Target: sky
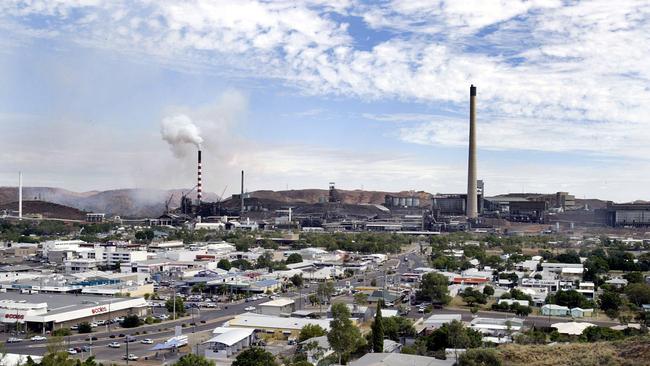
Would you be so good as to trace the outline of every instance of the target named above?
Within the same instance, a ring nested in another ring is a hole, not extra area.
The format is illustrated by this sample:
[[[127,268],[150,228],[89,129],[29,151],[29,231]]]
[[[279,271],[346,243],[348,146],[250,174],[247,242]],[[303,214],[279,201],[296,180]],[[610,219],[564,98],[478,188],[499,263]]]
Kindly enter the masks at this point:
[[[477,85],[478,176],[485,181],[486,194],[568,191],[576,196],[624,201],[650,198],[650,1],[641,0],[595,1],[479,0],[449,1],[388,0],[382,1],[333,0],[279,1],[160,0],[4,0],[0,6],[0,186],[16,186],[18,171],[23,171],[25,185],[59,187],[80,191],[126,188],[181,188],[195,185],[197,143],[203,150],[203,190],[228,194],[238,191],[240,170],[246,170],[246,190],[327,188],[330,181],[343,189],[461,193],[466,190],[469,85]]]

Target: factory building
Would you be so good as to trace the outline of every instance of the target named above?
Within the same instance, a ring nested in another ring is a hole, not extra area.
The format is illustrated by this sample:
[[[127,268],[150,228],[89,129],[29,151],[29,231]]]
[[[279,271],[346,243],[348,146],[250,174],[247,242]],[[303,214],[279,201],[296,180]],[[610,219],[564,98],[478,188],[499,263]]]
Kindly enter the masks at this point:
[[[411,196],[407,196],[385,195],[385,201],[384,206],[389,207],[420,207],[420,197],[412,195]]]
[[[624,226],[639,227],[650,227],[650,204],[646,203],[634,203],[616,204],[612,202],[608,202],[607,207],[607,223],[609,226],[620,227]]]

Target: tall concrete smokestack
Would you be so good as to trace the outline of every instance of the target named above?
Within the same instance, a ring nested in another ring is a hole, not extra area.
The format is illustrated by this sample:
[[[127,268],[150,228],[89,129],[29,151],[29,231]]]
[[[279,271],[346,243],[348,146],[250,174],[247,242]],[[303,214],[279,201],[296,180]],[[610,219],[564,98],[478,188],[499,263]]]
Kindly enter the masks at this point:
[[[243,214],[244,210],[244,170],[242,170],[241,173],[241,190],[240,201],[241,206],[240,211],[240,215]]]
[[[18,199],[18,215],[20,219],[22,219],[23,213],[22,200],[23,202],[23,191],[22,176],[22,172],[19,172],[19,176]]]
[[[202,197],[202,177],[201,154],[201,150],[198,150],[198,156],[197,185],[197,199],[200,204]]]
[[[476,87],[473,85],[470,86],[470,115],[469,138],[468,174],[467,191],[467,198],[466,215],[469,220],[474,220],[478,217],[477,198],[477,179],[476,156]]]

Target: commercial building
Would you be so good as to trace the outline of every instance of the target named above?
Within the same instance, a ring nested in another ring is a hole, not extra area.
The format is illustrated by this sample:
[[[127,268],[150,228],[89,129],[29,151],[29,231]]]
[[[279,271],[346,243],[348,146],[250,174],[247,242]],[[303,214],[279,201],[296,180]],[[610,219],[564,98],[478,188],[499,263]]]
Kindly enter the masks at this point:
[[[23,293],[0,293],[0,324],[11,327],[17,323],[24,324],[33,331],[38,333],[71,326],[86,321],[91,322],[99,320],[105,320],[129,314],[135,314],[139,316],[146,315],[148,308],[147,302],[142,297],[132,298],[118,298],[95,296],[86,296],[80,295],[76,296],[52,294],[24,294]]]
[[[248,328],[228,327],[219,327],[213,330],[213,337],[204,343],[208,346],[205,351],[205,357],[209,359],[227,359],[243,349],[251,346],[255,338],[255,329]]]
[[[296,310],[295,307],[295,300],[288,298],[279,298],[274,300],[259,304],[258,307],[260,314],[275,316],[289,315]]]

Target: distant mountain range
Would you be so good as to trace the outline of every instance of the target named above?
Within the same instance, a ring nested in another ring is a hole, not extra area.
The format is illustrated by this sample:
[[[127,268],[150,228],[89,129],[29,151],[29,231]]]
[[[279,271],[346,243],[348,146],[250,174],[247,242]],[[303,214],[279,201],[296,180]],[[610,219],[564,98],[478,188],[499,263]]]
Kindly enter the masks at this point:
[[[60,188],[46,187],[23,187],[23,200],[37,200],[51,202],[89,212],[98,212],[125,217],[156,217],[164,212],[167,199],[171,208],[179,206],[181,197],[187,189],[162,190],[154,189],[123,189],[100,191],[76,192]],[[328,197],[328,191],[319,189],[305,189],[301,190],[277,191],[263,190],[248,193],[253,197],[285,203],[316,203]],[[409,192],[390,193],[392,192],[352,190],[354,191],[337,190],[340,199],[343,203],[356,204],[383,204],[385,194],[404,196],[413,194]],[[0,204],[6,204],[16,202],[18,198],[18,192],[17,187],[0,187]],[[203,192],[203,200],[208,201],[218,201],[218,194],[211,192]],[[416,192],[422,200],[430,199],[431,194],[424,192]],[[193,192],[189,196],[194,199],[197,195]]]
[[[181,196],[189,189],[175,189],[171,190],[153,189],[121,189],[101,191],[76,192],[60,188],[46,187],[24,187],[23,192],[24,200],[34,200],[50,202],[89,212],[98,212],[125,217],[157,217],[164,212],[167,199],[169,203],[170,208],[179,207]],[[329,191],[321,189],[302,189],[282,191],[261,190],[248,193],[252,197],[287,204],[313,204],[327,199]],[[336,190],[341,202],[348,204],[383,204],[387,194],[403,197],[410,196],[418,196],[423,205],[431,200],[432,194],[423,191],[415,192],[404,191],[396,192],[353,190]],[[0,187],[0,205],[16,202],[18,196],[17,187]],[[590,209],[605,207],[605,201],[594,199],[585,200],[576,199],[576,204],[581,205],[588,202]],[[203,192],[203,200],[210,202],[218,201],[218,194],[211,192]],[[193,191],[189,196],[194,199],[197,195]],[[231,206],[235,203],[230,201]],[[223,200],[228,201],[230,197]]]

